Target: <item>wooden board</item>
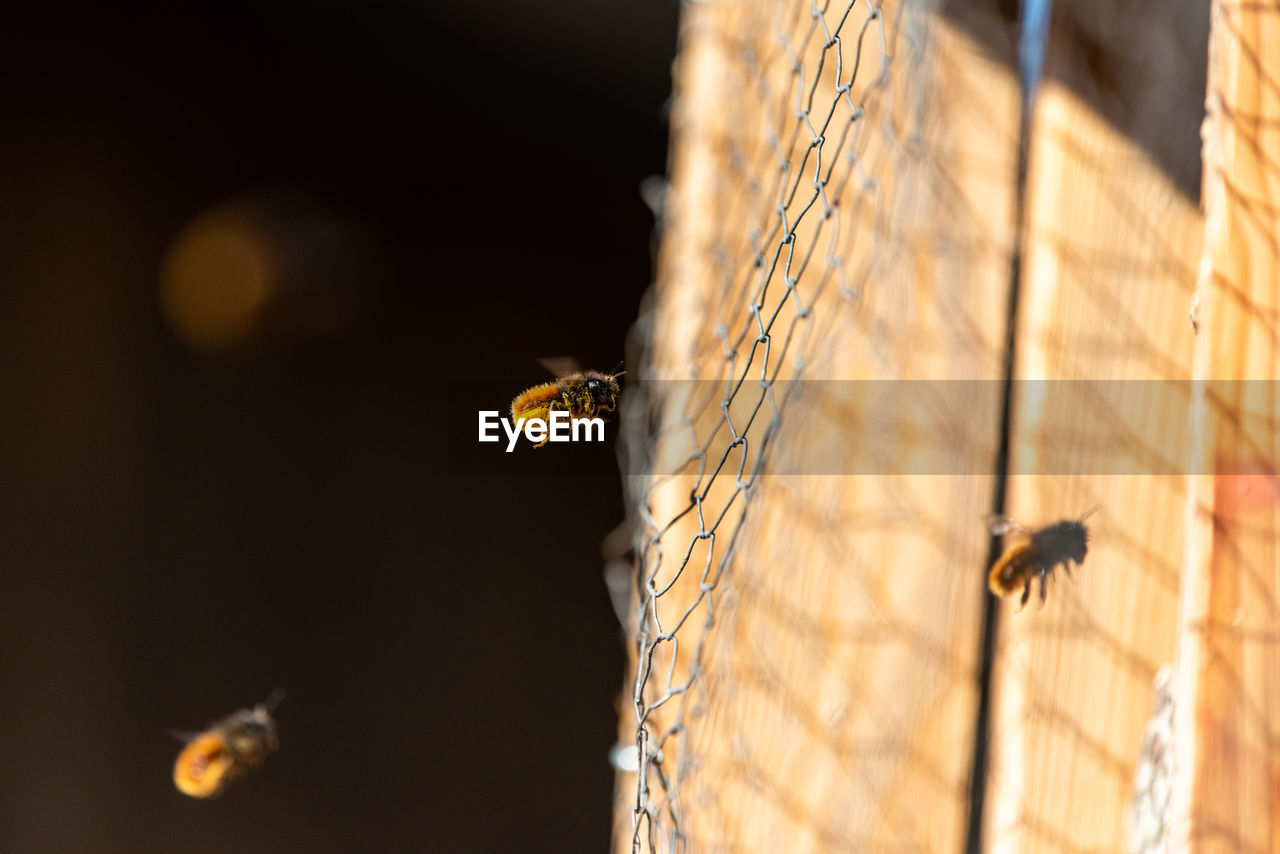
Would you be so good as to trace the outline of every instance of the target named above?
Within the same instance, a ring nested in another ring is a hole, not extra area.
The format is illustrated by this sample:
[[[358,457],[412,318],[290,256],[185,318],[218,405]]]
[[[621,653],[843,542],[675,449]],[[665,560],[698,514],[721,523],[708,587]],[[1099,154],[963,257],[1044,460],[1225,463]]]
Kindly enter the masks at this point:
[[[1280,114],[1280,7],[1274,3],[1216,3],[1212,4],[1208,112],[1204,136],[1206,243],[1197,297],[1199,331],[1194,368],[1204,427],[1187,513],[1188,536],[1174,698],[1178,783],[1174,790],[1172,824],[1177,851],[1280,851],[1280,617],[1280,494],[1276,474],[1280,453],[1280,397],[1274,392],[1280,361]]]
[[[1044,607],[1035,602],[1019,613],[1014,601],[1002,608],[993,685],[992,774],[987,802],[987,844],[993,851],[1117,850],[1125,845],[1125,815],[1156,672],[1173,658],[1181,557],[1189,406],[1188,385],[1193,344],[1189,314],[1202,228],[1197,210],[1131,141],[1070,92],[1050,82],[1041,89],[1032,127],[1027,196],[1027,236],[1018,330],[1008,512],[1031,527],[1080,516],[1093,509],[1089,558],[1071,580],[1058,573]]]
[[[642,822],[641,850],[686,851],[959,850],[965,838],[977,692],[987,533],[982,520],[990,505],[1013,225],[1018,93],[1012,71],[940,19],[885,3],[884,40],[894,61],[882,79],[880,23],[857,4],[843,29],[839,64],[805,5],[707,2],[685,7],[666,233],[651,323],[657,435],[651,450],[659,474],[699,450],[705,455],[675,476],[639,480],[645,578],[661,593],[645,612],[668,629],[688,614],[673,640],[656,645],[643,707],[662,761],[648,776],[653,823]],[[747,435],[750,463],[771,423],[767,468],[740,490],[735,448],[726,475],[708,476],[759,400],[764,404]],[[617,851],[632,849],[636,774],[618,777]],[[722,412],[722,386],[671,381],[745,376],[747,380]],[[620,739],[635,740],[637,718],[629,695],[622,700]],[[758,342],[752,304],[774,322],[766,344]],[[846,100],[837,88],[850,78],[863,25],[860,66]],[[809,211],[815,173],[830,176]],[[838,20],[842,8],[828,8],[824,22]]]

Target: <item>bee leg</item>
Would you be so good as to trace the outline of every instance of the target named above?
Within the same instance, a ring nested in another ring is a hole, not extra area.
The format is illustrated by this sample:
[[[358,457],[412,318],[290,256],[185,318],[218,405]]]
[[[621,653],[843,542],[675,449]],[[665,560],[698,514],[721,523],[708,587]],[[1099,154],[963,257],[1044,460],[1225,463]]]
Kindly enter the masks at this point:
[[[1024,590],[1020,600],[1019,611],[1026,606],[1030,596],[1031,588],[1031,581],[1029,576],[1024,584]]]
[[[545,411],[541,417],[547,422],[547,435],[540,441],[533,447],[540,448],[548,444],[550,440],[551,420],[552,412],[569,408],[560,406],[553,402],[547,406]]]
[[[571,418],[576,408],[576,400],[567,392],[562,393],[560,402],[551,408],[568,412]]]
[[[1039,575],[1039,591],[1041,602],[1045,602],[1047,593],[1046,584],[1048,573],[1042,569]]]
[[[534,448],[540,448],[548,444],[550,437],[550,417],[554,407],[548,407],[545,413],[541,416],[547,423],[547,433],[542,440],[534,444]]]

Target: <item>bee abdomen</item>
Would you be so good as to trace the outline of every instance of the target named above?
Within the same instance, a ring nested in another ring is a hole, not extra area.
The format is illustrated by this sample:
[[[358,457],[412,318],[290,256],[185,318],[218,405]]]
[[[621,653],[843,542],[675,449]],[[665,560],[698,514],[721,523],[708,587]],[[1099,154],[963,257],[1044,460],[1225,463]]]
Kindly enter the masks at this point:
[[[1004,596],[1009,594],[1025,581],[1028,576],[1037,571],[1039,562],[1033,549],[1025,544],[1008,551],[993,567],[989,576],[989,589],[998,596]]]

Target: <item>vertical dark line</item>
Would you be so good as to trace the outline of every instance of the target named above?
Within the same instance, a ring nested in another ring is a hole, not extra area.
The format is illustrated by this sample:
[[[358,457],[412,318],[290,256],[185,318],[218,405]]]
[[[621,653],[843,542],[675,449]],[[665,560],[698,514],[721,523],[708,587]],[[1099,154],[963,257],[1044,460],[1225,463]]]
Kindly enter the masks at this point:
[[[1038,40],[1023,39],[1021,43],[1022,91],[1014,207],[1016,235],[1011,259],[1002,370],[1002,391],[998,446],[994,467],[995,481],[991,506],[992,515],[1004,515],[1006,511],[1014,372],[1016,361],[1016,337],[1025,231],[1025,202],[1031,113],[1039,74],[1038,57],[1034,75],[1027,73],[1027,54],[1030,50],[1043,51],[1046,26],[1040,31]],[[991,689],[997,617],[1000,600],[986,591],[986,571],[980,575],[983,591],[983,612],[979,662],[978,706],[974,732],[969,789],[969,805],[965,849],[966,854],[982,854],[985,797],[989,776],[989,750],[991,718]],[[989,568],[999,559],[1002,549],[1001,537],[993,534],[990,538],[985,568]]]

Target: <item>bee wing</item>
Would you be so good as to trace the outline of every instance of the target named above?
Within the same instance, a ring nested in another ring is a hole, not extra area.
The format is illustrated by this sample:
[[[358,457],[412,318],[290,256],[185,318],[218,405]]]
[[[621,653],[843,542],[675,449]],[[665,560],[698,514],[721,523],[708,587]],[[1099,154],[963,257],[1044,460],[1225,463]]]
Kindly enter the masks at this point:
[[[989,529],[991,533],[998,536],[1008,533],[1016,533],[1025,535],[1029,535],[1030,531],[1011,517],[1000,515],[991,515],[986,518]]]
[[[573,357],[565,356],[557,357],[544,357],[536,359],[540,365],[557,377],[562,377],[583,371],[583,366]]]

